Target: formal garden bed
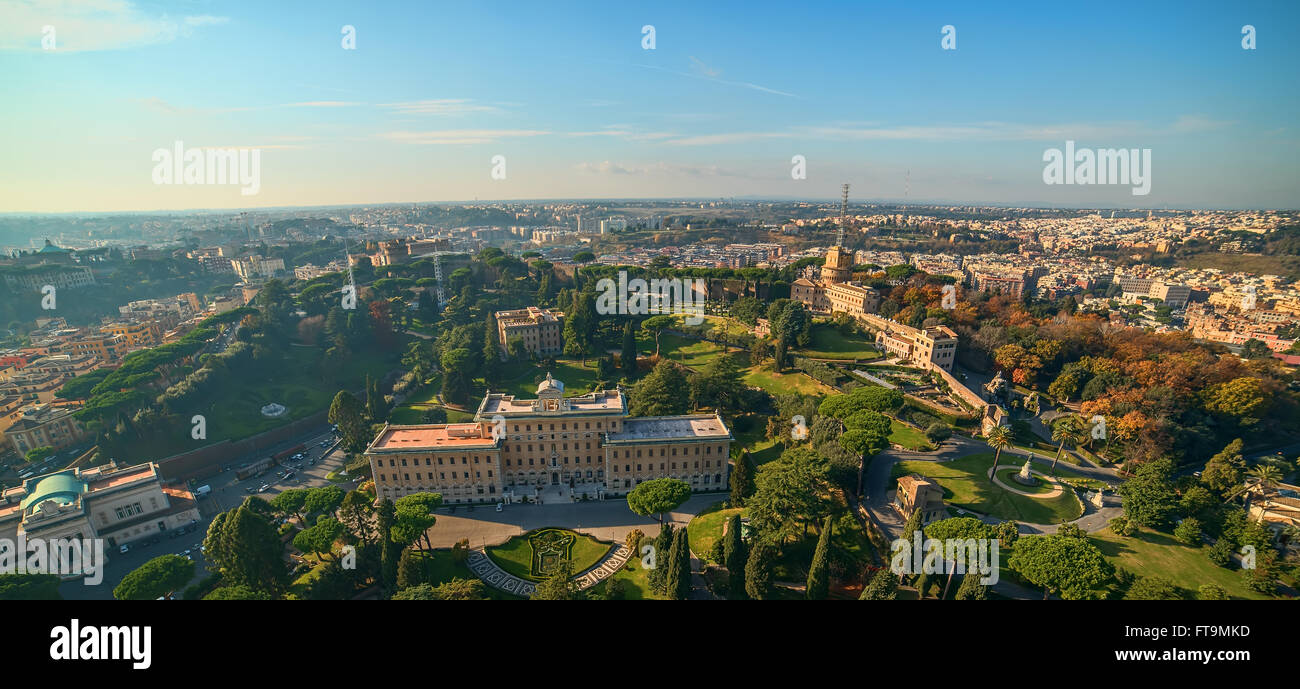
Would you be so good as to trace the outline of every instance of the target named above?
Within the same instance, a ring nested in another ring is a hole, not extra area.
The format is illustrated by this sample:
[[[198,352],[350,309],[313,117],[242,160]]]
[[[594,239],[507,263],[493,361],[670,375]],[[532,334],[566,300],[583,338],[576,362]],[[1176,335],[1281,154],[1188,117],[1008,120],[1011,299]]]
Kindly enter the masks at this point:
[[[561,560],[568,560],[571,564],[571,571],[574,576],[597,564],[610,550],[611,544],[602,542],[590,536],[559,528],[544,528],[531,531],[512,538],[500,545],[487,548],[486,553],[491,560],[504,571],[521,579],[537,582],[545,580]]]

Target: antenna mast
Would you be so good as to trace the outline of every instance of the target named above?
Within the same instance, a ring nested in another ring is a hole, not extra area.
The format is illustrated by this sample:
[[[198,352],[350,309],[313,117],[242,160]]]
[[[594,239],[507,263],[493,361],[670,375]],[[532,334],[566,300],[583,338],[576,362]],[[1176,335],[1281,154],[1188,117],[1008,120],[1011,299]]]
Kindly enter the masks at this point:
[[[845,182],[842,187],[840,222],[837,245],[842,247],[844,244],[844,237],[847,224],[847,204],[850,185]]]

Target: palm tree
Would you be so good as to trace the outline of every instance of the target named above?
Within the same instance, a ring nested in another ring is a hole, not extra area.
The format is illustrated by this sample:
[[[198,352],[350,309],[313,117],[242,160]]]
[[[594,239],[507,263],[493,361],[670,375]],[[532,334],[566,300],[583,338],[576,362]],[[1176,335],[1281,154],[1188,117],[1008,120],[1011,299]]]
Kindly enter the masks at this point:
[[[995,475],[1001,451],[1011,445],[1011,435],[1007,426],[996,426],[987,433],[986,438],[986,442],[996,450],[990,477],[991,483]]]
[[[1076,416],[1070,415],[1058,422],[1053,428],[1052,439],[1059,442],[1058,450],[1052,464],[1052,472],[1054,476],[1057,464],[1062,454],[1064,445],[1068,442],[1077,447],[1084,439],[1088,437],[1087,432],[1082,423]]]
[[[1243,505],[1249,515],[1249,506],[1252,496],[1257,493],[1264,494],[1283,479],[1282,473],[1276,466],[1260,464],[1253,467],[1247,471],[1247,477],[1243,484],[1229,492],[1227,497],[1230,500],[1238,496],[1244,496]]]

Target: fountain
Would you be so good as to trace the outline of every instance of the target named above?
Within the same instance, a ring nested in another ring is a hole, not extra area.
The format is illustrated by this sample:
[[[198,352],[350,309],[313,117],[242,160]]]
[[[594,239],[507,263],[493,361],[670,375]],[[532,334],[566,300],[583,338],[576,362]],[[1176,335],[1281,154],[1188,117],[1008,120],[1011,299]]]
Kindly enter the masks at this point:
[[[261,408],[261,413],[264,417],[271,418],[278,418],[283,416],[288,412],[287,408],[280,404],[276,403],[269,403]]]

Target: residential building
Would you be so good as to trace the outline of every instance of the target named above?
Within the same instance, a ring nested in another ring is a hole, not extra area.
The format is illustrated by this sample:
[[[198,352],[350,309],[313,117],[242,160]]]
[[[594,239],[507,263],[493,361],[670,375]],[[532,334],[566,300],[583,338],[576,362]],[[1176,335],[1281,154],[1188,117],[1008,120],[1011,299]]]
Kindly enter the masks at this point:
[[[504,359],[510,352],[510,343],[514,340],[520,340],[527,351],[538,356],[561,353],[563,349],[563,334],[564,314],[558,311],[531,306],[523,309],[496,312],[498,342]]]

